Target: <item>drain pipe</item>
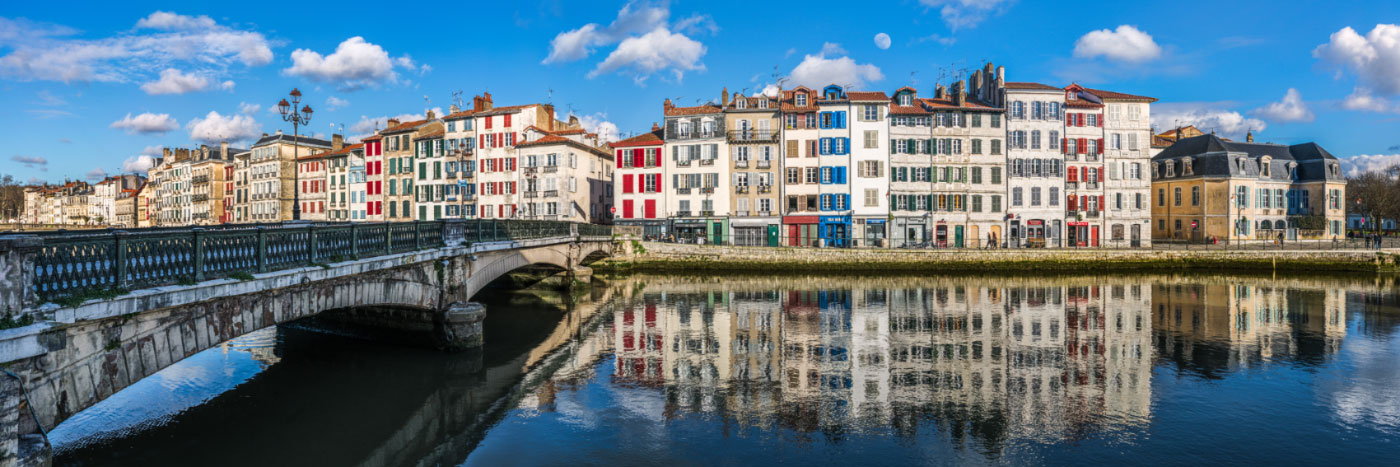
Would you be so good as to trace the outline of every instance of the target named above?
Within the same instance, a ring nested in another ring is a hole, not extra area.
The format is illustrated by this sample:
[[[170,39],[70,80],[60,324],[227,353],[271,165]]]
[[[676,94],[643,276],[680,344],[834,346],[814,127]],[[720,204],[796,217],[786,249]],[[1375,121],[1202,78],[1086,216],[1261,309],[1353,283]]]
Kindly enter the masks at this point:
[[[44,437],[44,438],[47,443],[48,437],[47,432],[41,423],[31,403],[25,386],[22,379],[7,369],[1,370],[7,375],[14,379],[20,386],[22,393],[31,415],[34,419],[36,426]]]

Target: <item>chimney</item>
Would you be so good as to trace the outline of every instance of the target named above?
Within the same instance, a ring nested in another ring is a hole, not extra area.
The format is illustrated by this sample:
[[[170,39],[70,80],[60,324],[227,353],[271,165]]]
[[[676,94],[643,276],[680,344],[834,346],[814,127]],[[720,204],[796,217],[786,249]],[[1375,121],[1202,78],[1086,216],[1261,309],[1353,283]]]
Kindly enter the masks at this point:
[[[654,122],[653,121],[652,130],[654,132],[660,130],[658,123]]]
[[[722,93],[721,106],[726,108],[729,104],[729,94],[727,91],[727,87],[722,88]]]
[[[337,151],[341,150],[344,146],[344,140],[343,135],[339,134],[332,134],[332,151]]]
[[[1252,135],[1252,129],[1247,132],[1246,138],[1246,142],[1250,143],[1254,143],[1254,139]]]
[[[934,99],[944,99],[946,98],[944,86],[941,84],[936,85]]]
[[[1005,79],[1004,75],[1005,71],[1004,65],[1000,67],[997,67],[995,80],[997,87],[1004,87]]]
[[[280,135],[279,136],[283,134],[283,131],[281,129],[277,129],[279,130],[276,130],[276,135]]]
[[[201,144],[200,151],[199,160],[205,160],[209,159],[209,148],[206,144]]]
[[[386,125],[386,129],[392,128],[397,126],[401,123],[400,122],[397,118],[390,118],[389,120],[388,118]],[[280,129],[279,132],[280,134]]]
[[[542,104],[541,106],[545,113],[545,119],[548,123],[551,131],[556,130],[555,125],[556,120],[555,107],[551,104]]]
[[[1174,140],[1176,141],[1180,141],[1181,139],[1181,128],[1182,127],[1178,126],[1175,131],[1175,136]]]
[[[483,93],[482,102],[483,107],[480,109],[490,111],[493,107],[493,102],[491,94],[488,92]]]
[[[568,123],[569,128],[575,129],[580,127],[580,125],[578,117],[574,115],[570,115]]]
[[[172,153],[171,149],[167,147],[168,148],[162,148],[163,158],[167,160],[171,158],[172,157]],[[263,135],[266,136],[266,134]]]
[[[426,120],[432,120],[436,119],[436,116],[434,111],[430,109],[428,109],[425,114],[426,116]]]
[[[233,160],[229,152],[228,144],[227,140],[223,140],[220,144],[220,158],[224,160]]]
[[[959,80],[954,84],[952,92],[954,105],[961,107],[965,104],[966,100],[965,81]]]
[[[460,107],[454,103],[454,104],[450,105],[449,110],[450,114],[454,114],[460,112]]]
[[[483,111],[483,102],[482,97],[478,95],[473,97],[473,111]]]
[[[673,104],[669,98],[666,98],[663,103],[663,109],[664,111],[668,111],[672,109],[673,108]]]

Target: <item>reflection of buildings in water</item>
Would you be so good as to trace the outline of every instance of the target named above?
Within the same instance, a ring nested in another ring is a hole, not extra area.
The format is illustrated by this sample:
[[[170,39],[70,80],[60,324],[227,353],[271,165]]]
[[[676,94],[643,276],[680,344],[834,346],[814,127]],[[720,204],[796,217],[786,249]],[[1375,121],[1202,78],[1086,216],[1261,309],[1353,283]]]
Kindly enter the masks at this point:
[[[258,330],[230,340],[220,344],[221,352],[226,355],[233,350],[248,352],[253,360],[262,363],[264,367],[273,365],[281,361],[281,357],[277,353],[276,347],[278,336],[276,326]]]
[[[1160,351],[1185,366],[1194,368],[1208,375],[1217,370],[1251,365],[1256,362],[1280,358],[1316,363],[1338,351],[1346,332],[1346,292],[1338,288],[1307,289],[1265,287],[1234,282],[1198,283],[1178,283],[1157,283],[1152,299],[1155,326],[1162,334]]]
[[[1006,287],[984,287],[972,279],[945,283],[858,281],[848,290],[804,290],[811,282],[738,279],[705,283],[648,277],[645,289],[613,310],[612,340],[616,359],[614,381],[665,390],[667,417],[685,413],[714,413],[745,426],[767,426],[774,423],[801,432],[889,427],[912,435],[920,424],[934,422],[961,427],[953,430],[994,442],[1009,438],[1057,439],[1077,436],[1098,426],[1106,417],[1119,423],[1145,423],[1150,407],[1150,288],[1137,284],[1062,286],[1062,280],[1036,279],[1001,281]]]

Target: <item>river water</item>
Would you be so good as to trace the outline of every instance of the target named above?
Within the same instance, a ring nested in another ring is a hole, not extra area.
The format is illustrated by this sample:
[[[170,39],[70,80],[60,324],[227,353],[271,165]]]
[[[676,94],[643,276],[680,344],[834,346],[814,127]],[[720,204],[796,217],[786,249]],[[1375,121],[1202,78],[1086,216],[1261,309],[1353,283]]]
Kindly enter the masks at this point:
[[[455,355],[282,327],[262,330],[172,365],[52,429],[58,465],[346,465],[803,464],[1181,464],[1201,462],[1265,464],[1393,464],[1400,455],[1400,305],[1394,279],[1253,276],[909,277],[706,277],[637,275],[598,283],[582,297],[534,292],[487,292],[486,347]]]

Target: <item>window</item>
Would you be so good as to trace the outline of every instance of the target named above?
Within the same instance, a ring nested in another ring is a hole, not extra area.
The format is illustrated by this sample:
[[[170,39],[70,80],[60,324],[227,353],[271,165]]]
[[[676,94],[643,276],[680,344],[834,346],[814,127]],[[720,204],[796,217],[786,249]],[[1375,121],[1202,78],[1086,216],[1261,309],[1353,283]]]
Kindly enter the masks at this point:
[[[863,111],[864,109],[863,121],[879,121],[880,113],[879,106],[873,105],[865,105]]]
[[[1011,206],[1022,206],[1022,187],[1016,187],[1011,190]]]
[[[1001,155],[1001,141],[998,139],[990,139],[990,155]]]
[[[982,184],[982,167],[973,167],[971,170],[971,183],[976,184]]]
[[[993,114],[989,117],[991,117],[991,128],[1001,128],[1001,114]]]
[[[795,95],[795,105],[798,107],[803,107],[807,106],[807,95],[804,93],[799,93]]]
[[[1001,211],[1001,195],[991,195],[991,201],[990,212],[997,212]]]
[[[871,149],[878,148],[878,131],[874,130],[868,130],[864,132],[864,148]]]
[[[971,139],[971,154],[978,155],[982,154],[982,144],[981,146],[982,140],[980,139]]]
[[[1118,150],[1122,150],[1122,134],[1114,133],[1110,135],[1110,142],[1109,149]]]
[[[864,189],[864,207],[875,207],[879,206],[879,189]]]
[[[1030,206],[1041,206],[1041,187],[1031,187],[1031,193]]]
[[[1182,191],[1180,187],[1176,187],[1178,188],[1174,188],[1174,206],[1181,206],[1182,200]]]
[[[801,169],[797,168],[788,168],[786,175],[786,183],[791,184],[801,184]]]
[[[992,184],[1001,184],[1001,167],[991,167],[990,182]]]
[[[1059,205],[1058,201],[1060,196],[1059,193],[1059,187],[1049,187],[1048,206],[1057,206]]]
[[[818,176],[818,168],[810,167],[806,169],[806,179],[805,183],[812,184],[819,183]]]

